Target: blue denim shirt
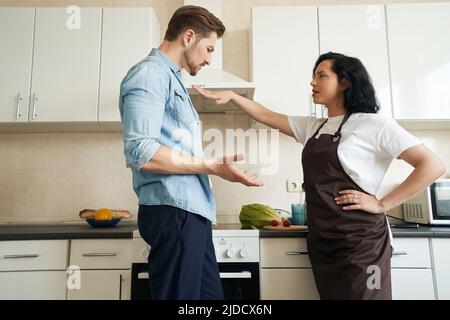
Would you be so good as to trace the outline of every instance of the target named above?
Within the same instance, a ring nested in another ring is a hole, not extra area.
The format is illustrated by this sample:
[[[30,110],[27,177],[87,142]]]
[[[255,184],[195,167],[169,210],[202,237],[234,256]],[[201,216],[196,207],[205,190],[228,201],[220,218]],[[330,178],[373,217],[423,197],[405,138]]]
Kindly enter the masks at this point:
[[[132,169],[133,187],[139,199],[139,204],[150,205],[168,205],[180,208],[200,215],[216,223],[216,206],[212,192],[209,178],[207,174],[162,174],[139,169],[152,158],[161,145],[178,150],[184,154],[196,157],[203,157],[200,120],[198,115],[181,80],[181,73],[177,65],[172,62],[159,49],[152,49],[149,55],[130,69],[121,84],[119,106],[123,129],[124,152],[127,166]]]

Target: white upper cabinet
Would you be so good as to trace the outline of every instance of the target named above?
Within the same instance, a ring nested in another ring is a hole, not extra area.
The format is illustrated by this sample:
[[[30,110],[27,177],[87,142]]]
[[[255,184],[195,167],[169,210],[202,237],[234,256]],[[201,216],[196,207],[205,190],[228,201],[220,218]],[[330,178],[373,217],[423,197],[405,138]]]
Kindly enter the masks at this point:
[[[387,15],[387,23],[394,115],[395,119],[450,119],[450,43],[449,39],[450,23],[450,3],[428,3],[424,4],[393,4],[386,5]]]
[[[120,84],[129,69],[138,62],[148,55],[152,47],[158,46],[160,40],[160,29],[158,21],[153,8],[137,8],[103,8],[103,15],[101,62],[100,91],[99,108],[99,121],[120,121],[120,116],[118,107],[119,103]]]
[[[31,71],[33,40],[34,20],[35,8],[9,8],[5,7],[0,9],[0,42],[2,45],[0,52],[0,122],[26,122],[28,118],[29,94],[30,89]]]
[[[320,54],[331,51],[359,58],[366,68],[371,78],[376,91],[378,100],[380,105],[380,113],[390,116],[392,116],[389,75],[386,34],[385,13],[383,5],[354,5],[350,6],[319,6],[319,24]]]
[[[312,78],[312,70],[319,53],[318,40],[317,6],[284,6],[280,7],[252,7],[251,37],[252,79],[256,86],[254,100],[274,111],[289,115],[316,115],[316,108],[312,101],[312,95],[310,83]]]
[[[29,120],[35,122],[60,122],[69,121],[74,122],[97,121],[100,57],[101,19],[101,8],[88,8],[70,7],[63,7],[59,8],[36,8],[35,33],[33,62],[30,111]]]

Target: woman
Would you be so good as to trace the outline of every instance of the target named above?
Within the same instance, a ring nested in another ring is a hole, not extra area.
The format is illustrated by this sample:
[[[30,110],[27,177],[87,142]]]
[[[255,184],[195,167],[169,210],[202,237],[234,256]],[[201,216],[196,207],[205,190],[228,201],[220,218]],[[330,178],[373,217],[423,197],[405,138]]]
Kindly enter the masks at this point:
[[[391,299],[391,235],[385,212],[399,205],[419,193],[445,172],[445,167],[437,156],[389,117],[377,114],[379,108],[372,83],[366,69],[358,59],[330,52],[320,56],[314,66],[311,84],[314,103],[324,105],[328,110],[329,119],[319,119],[314,117],[288,116],[271,111],[261,105],[240,96],[231,91],[213,92],[195,87],[200,94],[221,104],[231,101],[256,120],[293,137],[304,145],[302,159],[308,216],[309,231],[307,239],[309,254],[318,291],[322,299]],[[415,168],[405,181],[382,199],[377,199],[375,195],[393,158],[402,159]]]

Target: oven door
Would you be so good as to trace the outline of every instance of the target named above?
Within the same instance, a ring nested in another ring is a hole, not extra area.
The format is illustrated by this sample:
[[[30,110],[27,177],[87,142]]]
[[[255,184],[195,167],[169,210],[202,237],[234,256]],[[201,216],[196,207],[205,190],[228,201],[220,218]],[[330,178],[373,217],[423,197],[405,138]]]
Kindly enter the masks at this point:
[[[260,300],[259,271],[259,263],[219,263],[219,270],[224,292],[225,298],[227,300]]]
[[[150,282],[149,275],[149,263],[133,263],[132,266],[131,292],[131,300],[150,300],[151,298]]]
[[[260,300],[259,272],[259,263],[219,263],[219,270],[225,297],[226,300]],[[131,300],[150,300],[151,296],[149,272],[149,267],[148,263],[132,263],[132,270],[131,293]]]

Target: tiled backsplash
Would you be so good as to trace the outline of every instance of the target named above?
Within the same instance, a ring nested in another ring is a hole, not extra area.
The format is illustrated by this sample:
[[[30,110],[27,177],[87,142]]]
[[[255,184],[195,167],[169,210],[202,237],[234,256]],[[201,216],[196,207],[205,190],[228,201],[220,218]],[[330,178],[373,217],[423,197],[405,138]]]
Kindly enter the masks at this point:
[[[53,134],[4,134],[0,135],[0,220],[5,221],[18,220],[22,221],[61,220],[77,220],[79,210],[86,208],[97,208],[101,207],[122,208],[136,211],[136,200],[131,188],[131,172],[125,167],[120,133],[85,133]]]
[[[96,208],[105,207],[130,210],[136,219],[137,207],[137,198],[132,189],[131,172],[125,165],[121,133],[49,133],[47,134],[0,134],[0,222],[21,221],[78,221],[78,211],[87,208]],[[250,203],[265,203],[277,208],[290,210],[290,203],[298,201],[298,193],[286,193],[286,178],[302,180],[302,172],[300,162],[302,147],[292,138],[280,134],[278,170],[276,174],[258,176],[264,183],[263,187],[251,188],[235,183],[231,183],[215,176],[210,177],[217,203],[218,221],[222,223],[237,222],[241,206]],[[203,131],[212,128],[218,129],[225,135],[225,129],[249,129],[252,123],[246,115],[221,115],[203,114]],[[413,131],[412,133],[424,141],[428,147],[440,155],[450,169],[450,149],[448,145],[450,131]],[[378,195],[383,196],[402,181],[412,171],[412,167],[401,161],[395,160],[388,171]],[[258,164],[238,164],[253,173],[259,171]],[[392,215],[401,216],[401,210],[398,208],[391,211]]]

